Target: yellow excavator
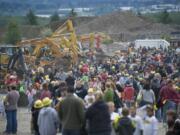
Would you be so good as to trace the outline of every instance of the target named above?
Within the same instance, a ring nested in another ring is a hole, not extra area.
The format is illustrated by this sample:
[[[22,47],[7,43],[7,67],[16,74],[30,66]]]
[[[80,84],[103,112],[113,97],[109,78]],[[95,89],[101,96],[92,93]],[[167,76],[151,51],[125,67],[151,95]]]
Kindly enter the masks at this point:
[[[4,83],[3,82],[5,76],[7,72],[11,70],[15,70],[19,72],[20,70],[21,74],[26,72],[27,70],[27,66],[25,62],[25,58],[24,60],[22,49],[24,49],[17,46],[9,45],[0,45],[0,85]]]
[[[50,37],[33,39],[28,40],[24,40],[19,43],[18,42],[18,46],[23,47],[31,47],[32,51],[33,50],[30,54],[30,56],[34,56],[37,62],[38,59],[40,65],[43,66],[48,65],[52,65],[52,63],[56,62],[59,58],[70,57],[70,61],[68,61],[72,64],[74,64],[77,62],[78,56],[78,49],[76,36],[72,23],[72,21],[68,20],[65,23],[57,29]],[[51,58],[50,60],[48,59],[41,59],[44,58]]]

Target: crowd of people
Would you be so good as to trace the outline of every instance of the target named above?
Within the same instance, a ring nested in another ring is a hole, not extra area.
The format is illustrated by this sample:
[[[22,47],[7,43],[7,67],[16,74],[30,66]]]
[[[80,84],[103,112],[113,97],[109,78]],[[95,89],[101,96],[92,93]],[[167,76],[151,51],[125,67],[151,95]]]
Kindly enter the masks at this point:
[[[58,67],[46,68],[40,67],[36,69],[30,69],[27,75],[23,79],[19,80],[15,72],[11,72],[5,77],[5,81],[8,91],[7,95],[4,100],[7,122],[7,126],[5,132],[8,134],[17,132],[17,103],[20,96],[19,93],[25,93],[29,102],[28,107],[32,114],[31,128],[34,135],[55,135],[59,132],[62,132],[62,135],[119,135],[158,135],[158,129],[159,123],[163,123],[163,125],[167,125],[167,130],[166,135],[176,135],[180,134],[180,121],[179,116],[180,110],[180,58],[173,48],[166,49],[146,48],[141,48],[135,51],[132,51],[126,54],[122,54],[118,59],[107,59],[99,62],[91,59],[92,60],[81,61],[78,65],[74,66],[72,70],[67,72],[63,69],[58,69]]]

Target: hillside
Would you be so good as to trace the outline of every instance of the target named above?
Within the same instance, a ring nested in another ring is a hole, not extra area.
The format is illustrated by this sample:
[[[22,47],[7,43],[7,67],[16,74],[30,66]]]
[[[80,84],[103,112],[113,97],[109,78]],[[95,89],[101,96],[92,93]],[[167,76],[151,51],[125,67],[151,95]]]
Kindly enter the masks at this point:
[[[109,34],[114,38],[118,40],[125,40],[123,41],[129,40],[133,40],[137,38],[151,38],[160,36],[164,35],[168,35],[172,32],[177,30],[173,27],[169,25],[159,24],[161,23],[155,23],[149,20],[137,16],[130,12],[116,12],[98,17],[95,19],[86,24],[77,26],[76,28],[76,32],[79,34],[94,32],[104,32]]]
[[[97,17],[78,17],[73,19],[73,23],[77,34],[82,34],[94,32],[104,32],[108,34],[116,41],[132,41],[139,38],[159,38],[163,36],[167,36],[171,34],[173,32],[180,32],[180,26],[178,25],[166,25],[158,23],[155,23],[149,19],[142,17],[140,17],[130,12],[115,12],[113,13]],[[48,20],[44,20],[43,18],[39,18],[39,25],[35,26],[28,25],[23,22],[25,22],[25,18],[20,18],[18,22],[19,22],[20,31],[23,38],[35,38],[40,36],[43,28],[48,27],[52,29],[53,31],[63,24],[66,20],[62,19],[60,21],[48,24]],[[0,26],[0,41],[2,42],[4,36],[6,31],[7,26]],[[7,19],[6,21],[3,22],[7,22]]]

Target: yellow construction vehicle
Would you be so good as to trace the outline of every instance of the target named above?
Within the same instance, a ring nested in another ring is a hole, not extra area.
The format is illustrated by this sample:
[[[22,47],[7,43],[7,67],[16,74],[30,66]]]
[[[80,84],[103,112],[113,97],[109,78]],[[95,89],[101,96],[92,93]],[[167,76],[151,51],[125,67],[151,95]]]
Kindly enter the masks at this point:
[[[86,46],[88,43],[89,47],[88,45],[89,50],[93,50],[102,48],[100,46],[100,45],[105,42],[111,41],[112,39],[106,34],[101,32],[97,32],[95,33],[91,33],[78,36],[80,37],[78,38],[82,46],[83,45],[84,47],[84,43]]]
[[[2,46],[1,44],[0,49],[0,84],[4,84],[1,82],[3,81],[6,74],[9,70],[15,70],[19,72],[20,71],[21,73],[25,73],[27,70],[27,68],[24,57],[23,56],[22,49],[24,49],[17,46],[10,45],[6,45]]]
[[[91,33],[89,34],[80,35],[79,37],[79,40],[81,44],[84,48],[88,48],[89,50],[93,50],[94,48],[95,41],[95,37],[94,33]],[[87,45],[86,47],[84,46]]]
[[[78,58],[79,50],[78,44],[77,43],[77,39],[74,27],[73,28],[73,24],[71,20],[67,20],[64,24],[59,27],[52,35],[51,38],[63,48],[66,48],[67,51],[68,49],[71,54],[72,52],[73,63],[76,63]]]
[[[64,23],[64,24],[57,29],[50,37],[33,39],[28,40],[24,40],[19,43],[18,42],[18,46],[23,47],[31,47],[32,51],[30,56],[34,56],[36,57],[36,61],[38,60],[40,65],[43,66],[48,65],[52,65],[52,63],[56,62],[57,59],[67,57],[67,56],[71,58],[69,62],[73,64],[74,64],[77,62],[78,56],[78,49],[76,36],[72,23],[72,21],[68,20]],[[46,58],[47,59],[42,59],[42,58]]]

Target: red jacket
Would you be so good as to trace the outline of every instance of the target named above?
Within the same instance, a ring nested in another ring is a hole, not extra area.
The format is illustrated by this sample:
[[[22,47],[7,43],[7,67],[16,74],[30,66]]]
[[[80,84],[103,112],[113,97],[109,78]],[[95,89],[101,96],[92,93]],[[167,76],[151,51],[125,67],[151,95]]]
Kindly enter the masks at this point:
[[[134,96],[135,92],[134,88],[131,86],[126,86],[124,89],[124,98],[122,98],[126,101],[130,101],[134,100]]]
[[[165,86],[161,88],[160,92],[160,96],[163,101],[166,100],[170,100],[176,102],[174,103],[179,103],[180,101],[180,96],[176,91],[175,89],[166,85]]]

